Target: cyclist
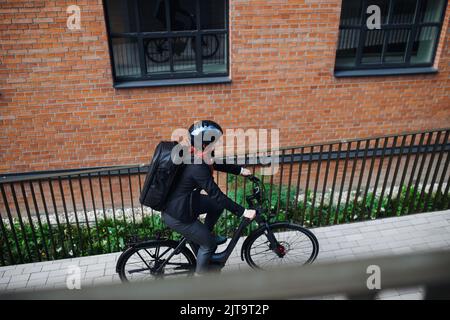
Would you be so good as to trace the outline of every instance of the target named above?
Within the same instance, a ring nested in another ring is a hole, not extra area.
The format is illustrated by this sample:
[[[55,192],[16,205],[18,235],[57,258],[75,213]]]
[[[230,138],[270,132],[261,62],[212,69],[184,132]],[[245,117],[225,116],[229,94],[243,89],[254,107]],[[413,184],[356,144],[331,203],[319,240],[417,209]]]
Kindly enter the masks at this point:
[[[234,164],[215,164],[208,155],[213,154],[214,144],[223,133],[222,129],[216,122],[209,120],[203,120],[195,123],[189,129],[189,135],[191,146],[191,163],[185,165],[184,169],[177,178],[174,188],[167,200],[167,204],[162,216],[167,226],[183,235],[187,239],[199,245],[197,256],[196,274],[201,274],[208,271],[210,258],[215,251],[218,244],[225,242],[226,238],[215,237],[212,233],[213,228],[225,208],[238,216],[243,216],[251,220],[256,216],[256,211],[243,208],[225,195],[214,181],[213,176],[213,169],[233,174],[246,176],[251,175],[250,170]],[[206,213],[205,224],[201,223],[198,219],[199,215]]]

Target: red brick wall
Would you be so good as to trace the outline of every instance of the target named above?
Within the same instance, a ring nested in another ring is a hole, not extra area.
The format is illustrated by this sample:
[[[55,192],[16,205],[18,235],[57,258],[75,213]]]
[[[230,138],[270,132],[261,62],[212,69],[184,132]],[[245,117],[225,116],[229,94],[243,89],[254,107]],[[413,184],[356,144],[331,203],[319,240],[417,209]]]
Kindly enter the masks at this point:
[[[341,0],[236,0],[230,1],[231,84],[199,85],[114,90],[113,86],[102,4],[100,0],[54,1],[38,1],[13,0],[0,2],[1,63],[0,68],[0,173],[146,162],[156,143],[162,139],[168,139],[173,129],[187,126],[195,120],[202,118],[212,118],[227,128],[280,128],[281,145],[295,145],[313,142],[450,126],[450,34],[448,24],[450,11],[448,7],[436,63],[440,73],[433,75],[425,75],[336,79],[333,74]],[[66,28],[66,7],[76,3],[81,9],[81,31],[71,31]]]

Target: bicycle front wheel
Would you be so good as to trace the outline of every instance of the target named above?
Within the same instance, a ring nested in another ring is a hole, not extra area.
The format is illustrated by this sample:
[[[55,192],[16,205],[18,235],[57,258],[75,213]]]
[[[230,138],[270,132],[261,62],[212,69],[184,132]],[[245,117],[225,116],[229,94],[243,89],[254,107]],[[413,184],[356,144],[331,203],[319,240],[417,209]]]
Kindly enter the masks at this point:
[[[319,250],[319,244],[317,239],[312,232],[302,226],[286,222],[273,223],[269,225],[269,229],[274,236],[277,244],[276,248],[271,248],[267,229],[263,227],[250,234],[244,246],[244,256],[246,261],[252,268],[265,270],[287,265],[302,265],[312,263],[317,257]]]
[[[164,277],[178,277],[191,275],[195,271],[196,260],[192,253],[188,248],[184,247],[178,252],[172,255],[178,244],[176,241],[167,240],[165,241],[150,241],[137,244],[123,252],[117,263],[116,269],[122,282],[130,282],[146,280]],[[160,267],[164,262],[164,265],[161,269]]]

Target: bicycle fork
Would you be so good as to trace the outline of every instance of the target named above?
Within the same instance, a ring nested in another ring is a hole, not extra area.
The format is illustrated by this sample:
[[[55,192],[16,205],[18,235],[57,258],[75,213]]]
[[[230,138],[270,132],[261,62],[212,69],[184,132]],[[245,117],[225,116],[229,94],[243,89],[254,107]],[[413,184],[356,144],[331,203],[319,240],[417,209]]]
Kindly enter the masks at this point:
[[[286,250],[284,246],[277,241],[274,234],[271,229],[270,230],[269,224],[267,221],[263,221],[265,222],[262,222],[263,226],[265,229],[264,233],[266,236],[269,242],[269,249],[273,251],[277,254],[278,257],[282,258],[286,254]]]

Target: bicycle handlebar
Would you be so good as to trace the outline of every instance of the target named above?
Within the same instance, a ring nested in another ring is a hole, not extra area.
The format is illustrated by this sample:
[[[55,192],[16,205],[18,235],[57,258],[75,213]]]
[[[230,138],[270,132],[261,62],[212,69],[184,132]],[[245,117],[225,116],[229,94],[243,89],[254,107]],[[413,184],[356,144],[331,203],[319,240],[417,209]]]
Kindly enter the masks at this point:
[[[262,214],[262,207],[264,200],[264,186],[259,178],[253,175],[251,175],[246,177],[256,185],[258,185],[253,187],[253,193],[245,197],[250,208],[256,210],[256,216],[253,220],[257,221],[258,222],[262,221],[261,212]],[[249,222],[253,221],[248,219],[247,218],[248,222]]]

